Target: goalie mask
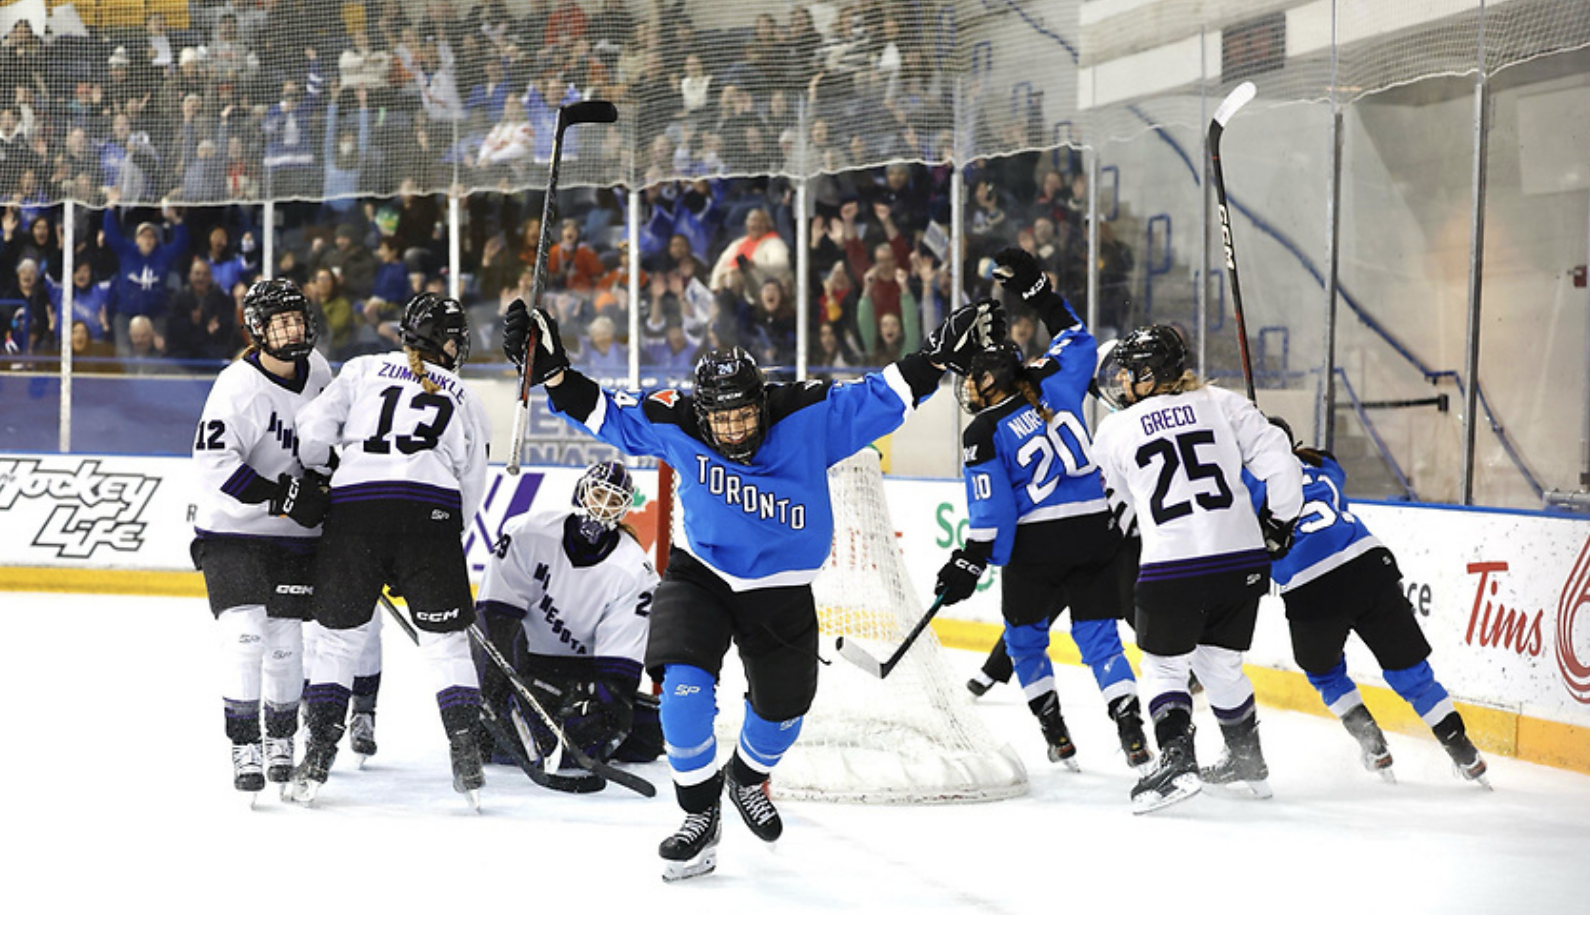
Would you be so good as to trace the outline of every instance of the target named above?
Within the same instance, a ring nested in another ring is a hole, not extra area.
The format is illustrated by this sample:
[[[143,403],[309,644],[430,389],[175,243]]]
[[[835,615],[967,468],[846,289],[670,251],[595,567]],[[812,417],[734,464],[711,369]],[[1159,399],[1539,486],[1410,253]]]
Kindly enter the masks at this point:
[[[1136,387],[1147,384],[1155,389],[1177,383],[1187,370],[1187,348],[1180,334],[1172,326],[1150,325],[1133,331],[1119,341],[1098,374],[1098,384],[1101,395],[1118,408],[1124,408],[1140,400]]]
[[[1022,375],[1023,360],[1019,348],[1010,340],[990,346],[972,357],[968,365],[966,376],[957,378],[956,396],[963,409],[974,415],[1016,392],[1016,384]],[[992,376],[992,381],[985,386],[983,382],[985,375]]]
[[[245,327],[251,339],[264,352],[275,359],[291,362],[306,358],[313,349],[318,334],[307,301],[297,286],[289,280],[267,279],[253,283],[245,294],[243,309]]]
[[[425,291],[413,297],[405,308],[401,326],[401,335],[404,346],[413,349],[424,358],[456,373],[462,368],[470,353],[469,325],[467,314],[458,301]],[[449,343],[453,349],[447,350]]]
[[[710,351],[699,360],[695,368],[693,402],[702,439],[727,459],[741,463],[749,462],[765,438],[769,423],[765,380],[754,359],[743,349],[736,347]]]
[[[574,491],[573,500],[580,523],[579,529],[584,541],[595,544],[605,534],[617,528],[633,505],[635,494],[633,480],[624,464],[617,461],[605,461],[589,467],[578,481]]]

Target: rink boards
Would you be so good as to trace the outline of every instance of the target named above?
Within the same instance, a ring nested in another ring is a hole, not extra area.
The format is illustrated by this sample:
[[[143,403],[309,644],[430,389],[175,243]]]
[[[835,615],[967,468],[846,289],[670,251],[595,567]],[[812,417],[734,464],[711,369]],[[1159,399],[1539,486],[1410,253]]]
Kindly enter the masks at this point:
[[[1395,553],[1404,576],[1404,589],[1433,647],[1436,675],[1460,702],[1482,748],[1544,764],[1590,773],[1590,521],[1534,514],[1357,501],[1353,510]],[[189,460],[171,457],[3,454],[0,465],[0,590],[202,595],[202,581],[189,562],[196,479]],[[900,548],[919,594],[927,598],[939,566],[964,537],[966,514],[963,486],[955,480],[888,479],[885,486]],[[493,466],[485,502],[466,536],[466,554],[477,577],[503,520],[527,509],[567,508],[579,468],[527,467],[516,478]],[[1324,709],[1291,660],[1281,601],[1272,595],[1264,603],[1248,670],[1264,703],[1318,713]],[[977,649],[989,646],[998,634],[998,570],[994,568],[975,597],[943,614],[933,625],[946,645]],[[1385,726],[1412,731],[1423,725],[1384,685],[1372,657],[1353,640],[1347,655],[1349,669]],[[642,499],[630,520],[648,547],[656,536],[655,470],[635,472]],[[1055,658],[1078,662],[1068,637],[1056,634]]]

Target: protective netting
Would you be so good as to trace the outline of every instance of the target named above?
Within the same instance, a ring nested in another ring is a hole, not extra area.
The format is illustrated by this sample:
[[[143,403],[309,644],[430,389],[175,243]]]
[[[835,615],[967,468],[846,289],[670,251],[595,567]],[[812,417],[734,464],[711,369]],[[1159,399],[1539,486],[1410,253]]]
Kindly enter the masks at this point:
[[[1025,767],[1009,746],[998,742],[976,715],[969,697],[954,677],[930,626],[885,679],[876,679],[838,656],[833,641],[840,636],[883,660],[894,651],[923,614],[892,528],[877,453],[868,449],[830,468],[830,490],[835,516],[834,544],[830,557],[813,585],[821,627],[821,654],[828,663],[820,667],[817,698],[803,725],[801,737],[773,773],[775,794],[805,800],[869,803],[908,803],[997,800],[1025,793],[1029,784]],[[730,704],[738,682],[726,668],[719,698],[725,710],[718,734],[721,743],[737,739],[739,714]]]

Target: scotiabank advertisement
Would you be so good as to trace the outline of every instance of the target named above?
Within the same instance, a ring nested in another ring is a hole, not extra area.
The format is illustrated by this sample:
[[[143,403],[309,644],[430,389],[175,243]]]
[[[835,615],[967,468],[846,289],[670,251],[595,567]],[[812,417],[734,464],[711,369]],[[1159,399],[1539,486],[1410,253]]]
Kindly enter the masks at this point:
[[[1590,727],[1590,520],[1361,502],[1352,509],[1396,555],[1403,574],[1403,590],[1432,645],[1436,674],[1455,697],[1549,720]],[[58,567],[192,572],[188,552],[197,500],[194,469],[186,458],[0,453],[0,579],[8,567]],[[966,535],[965,492],[959,480],[885,479],[885,492],[898,548],[920,601],[928,602],[938,569]],[[504,520],[525,510],[568,510],[581,467],[527,467],[516,477],[493,465],[484,501],[465,538],[466,554],[477,579]],[[1294,671],[1282,603],[1274,595],[1265,600],[1250,662]],[[646,546],[654,544],[658,529],[656,470],[636,469],[637,507],[629,519]],[[973,599],[945,611],[944,617],[999,624],[998,569],[992,569]],[[1355,639],[1346,651],[1350,672],[1359,682],[1384,687],[1377,664]]]

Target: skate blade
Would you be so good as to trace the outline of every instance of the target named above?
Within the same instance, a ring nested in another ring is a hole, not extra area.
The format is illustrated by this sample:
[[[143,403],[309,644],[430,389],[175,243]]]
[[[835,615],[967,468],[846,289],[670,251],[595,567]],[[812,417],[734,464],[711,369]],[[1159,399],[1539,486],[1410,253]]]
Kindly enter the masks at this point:
[[[1198,794],[1202,789],[1202,783],[1196,774],[1190,772],[1172,780],[1174,790],[1169,794],[1150,791],[1132,798],[1134,815],[1143,815],[1161,810],[1184,801]]]
[[[313,804],[317,796],[322,783],[307,779],[293,781],[284,786],[283,793],[283,799],[287,802],[307,806]]]
[[[1381,781],[1390,784],[1396,784],[1397,780],[1392,769],[1388,767],[1374,771]]]
[[[357,769],[362,770],[365,768],[367,760],[371,757],[367,754],[362,754],[356,753],[357,759]]]
[[[709,846],[694,858],[686,861],[666,861],[662,877],[664,881],[669,883],[698,877],[714,872],[716,865],[716,846]]]
[[[472,810],[477,814],[481,812],[482,804],[479,789],[462,792]]]
[[[1273,789],[1266,780],[1239,780],[1223,783],[1204,782],[1210,785],[1210,794],[1218,796],[1237,799],[1262,800],[1273,797]]]

